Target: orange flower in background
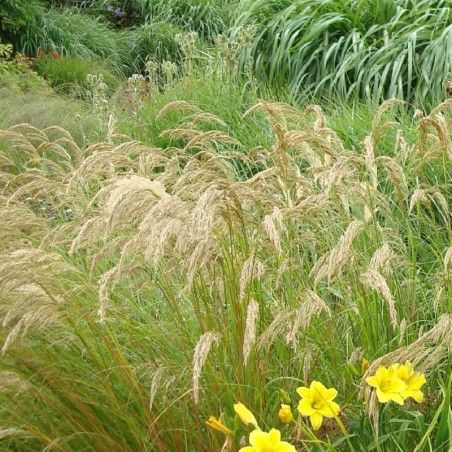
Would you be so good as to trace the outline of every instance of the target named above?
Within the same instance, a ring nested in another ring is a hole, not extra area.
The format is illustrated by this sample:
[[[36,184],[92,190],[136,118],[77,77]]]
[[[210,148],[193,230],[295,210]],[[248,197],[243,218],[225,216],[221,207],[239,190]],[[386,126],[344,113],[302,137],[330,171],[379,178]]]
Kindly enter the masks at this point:
[[[39,51],[37,55],[38,58],[46,57],[44,56],[46,55],[45,52],[41,51]]]
[[[49,52],[49,56],[55,59],[59,59],[62,57],[57,53],[59,52]]]

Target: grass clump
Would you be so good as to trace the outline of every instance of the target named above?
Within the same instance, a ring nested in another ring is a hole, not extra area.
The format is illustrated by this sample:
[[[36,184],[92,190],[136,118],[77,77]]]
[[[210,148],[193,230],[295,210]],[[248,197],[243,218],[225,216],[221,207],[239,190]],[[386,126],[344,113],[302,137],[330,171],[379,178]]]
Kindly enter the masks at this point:
[[[181,57],[179,47],[174,38],[181,30],[170,23],[153,21],[149,23],[123,31],[127,36],[127,40],[129,48],[129,56],[133,62],[133,69],[129,74],[130,76],[133,72],[144,73],[146,64],[149,59],[160,62],[166,60],[179,61]]]
[[[17,49],[30,56],[36,56],[40,52],[56,52],[62,56],[71,56],[89,60],[102,58],[118,73],[125,71],[130,63],[127,58],[127,50],[124,42],[123,35],[111,28],[102,18],[85,15],[70,9],[62,11],[53,7],[39,15],[35,15],[28,21],[25,29],[18,35],[13,43]]]
[[[278,86],[285,86],[287,81],[291,93],[297,95],[308,89],[317,94],[338,95],[344,99],[359,97],[369,99],[377,103],[394,96],[408,101],[438,103],[443,97],[443,80],[452,71],[451,50],[451,5],[445,0],[433,3],[426,0],[417,1],[333,0],[318,2],[310,0],[289,1],[244,1],[238,4],[236,24],[254,23],[258,28],[253,47],[253,54],[258,74]]]
[[[221,33],[225,32],[231,25],[231,16],[235,6],[238,2],[235,0],[222,1],[218,0],[192,0],[188,1],[180,0],[159,1],[145,0],[137,0],[137,8],[141,16],[152,22],[164,20],[172,23],[188,32],[193,31],[197,32],[199,36],[208,40],[213,41],[214,37]]]

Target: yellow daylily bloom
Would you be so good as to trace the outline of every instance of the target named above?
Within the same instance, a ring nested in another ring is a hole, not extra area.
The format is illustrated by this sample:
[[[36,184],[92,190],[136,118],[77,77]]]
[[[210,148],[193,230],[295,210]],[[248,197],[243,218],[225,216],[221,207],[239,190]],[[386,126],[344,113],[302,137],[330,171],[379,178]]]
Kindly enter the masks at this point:
[[[259,429],[256,419],[249,409],[243,404],[241,403],[236,403],[238,404],[234,404],[234,409],[236,413],[240,418],[247,427],[250,423],[251,424],[257,429]]]
[[[281,440],[281,435],[279,430],[273,429],[268,433],[257,429],[250,433],[249,441],[251,446],[241,448],[239,452],[296,452],[295,447],[287,442]]]
[[[298,410],[302,415],[310,417],[311,424],[314,430],[318,430],[323,422],[323,417],[336,417],[340,411],[340,406],[332,400],[338,395],[336,389],[332,388],[327,389],[323,384],[317,381],[313,381],[309,387],[298,387],[297,392],[302,398],[299,403]]]
[[[207,425],[212,428],[221,432],[226,435],[232,435],[233,433],[232,431],[221,422],[221,416],[218,420],[214,417],[212,416],[211,415],[206,423],[206,425]]]
[[[395,364],[391,367],[395,369],[396,373],[396,376],[404,382],[406,386],[405,390],[401,394],[404,400],[405,400],[411,397],[418,403],[422,403],[424,397],[422,392],[420,389],[426,382],[425,375],[414,371],[411,364],[408,360],[405,365]]]
[[[396,369],[394,367],[386,368],[385,366],[381,366],[377,371],[375,375],[370,377],[366,378],[366,382],[371,386],[376,388],[376,392],[379,403],[386,403],[392,400],[393,401],[400,405],[404,405],[404,399],[402,396],[406,389],[406,384],[397,375]]]
[[[291,407],[289,405],[281,404],[281,408],[279,411],[279,417],[282,422],[288,424],[286,423],[290,423],[293,419],[293,415],[291,409]]]

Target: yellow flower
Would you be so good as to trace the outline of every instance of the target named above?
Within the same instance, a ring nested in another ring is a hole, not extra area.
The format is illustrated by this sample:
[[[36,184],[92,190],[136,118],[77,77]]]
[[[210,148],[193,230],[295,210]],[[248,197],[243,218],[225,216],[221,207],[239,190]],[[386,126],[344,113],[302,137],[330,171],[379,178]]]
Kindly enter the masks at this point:
[[[279,411],[279,417],[282,422],[287,424],[291,422],[293,419],[293,415],[291,409],[289,405],[281,404],[281,408]]]
[[[251,412],[246,406],[241,403],[236,403],[238,404],[234,404],[234,409],[236,413],[240,418],[245,425],[247,426],[251,423],[255,428],[259,429],[257,422],[254,416]]]
[[[214,417],[212,416],[211,415],[206,423],[209,427],[210,427],[223,433],[226,435],[232,435],[233,433],[232,431],[221,422],[221,416],[218,420]]]
[[[414,372],[411,364],[408,360],[405,365],[395,364],[390,367],[395,368],[396,376],[405,383],[406,387],[404,391],[401,394],[404,400],[412,397],[416,402],[421,403],[423,402],[423,394],[420,389],[426,382],[425,375],[418,372]]]
[[[310,417],[311,424],[314,430],[318,430],[323,422],[323,417],[336,417],[340,411],[339,405],[332,400],[338,395],[336,389],[332,388],[327,389],[324,385],[317,381],[313,381],[309,387],[298,387],[297,392],[302,398],[299,403],[298,410],[302,415]]]
[[[400,405],[404,405],[404,400],[402,396],[406,389],[406,384],[397,376],[396,369],[393,367],[387,368],[382,366],[377,370],[376,375],[366,378],[366,382],[371,386],[376,388],[376,392],[379,403],[386,403],[392,400]]]
[[[239,452],[297,452],[294,446],[284,441],[281,441],[281,435],[279,431],[275,429],[271,429],[269,433],[257,429],[250,433],[249,441],[251,445],[243,448],[241,448]]]

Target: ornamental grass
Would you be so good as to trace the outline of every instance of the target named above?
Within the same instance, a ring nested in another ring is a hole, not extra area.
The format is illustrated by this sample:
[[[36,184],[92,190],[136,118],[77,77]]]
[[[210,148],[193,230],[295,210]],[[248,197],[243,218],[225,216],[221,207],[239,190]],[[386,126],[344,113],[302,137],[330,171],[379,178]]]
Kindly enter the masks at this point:
[[[302,110],[289,104],[262,100],[224,119],[195,103],[174,100],[152,117],[154,131],[167,125],[160,135],[141,142],[117,129],[115,118],[109,118],[106,139],[91,144],[76,140],[61,127],[36,128],[23,123],[0,131],[0,294],[2,357],[0,372],[0,445],[6,449],[113,450],[294,450],[366,450],[368,446],[419,451],[428,444],[440,451],[449,443],[450,377],[450,348],[452,344],[450,188],[451,173],[450,100],[410,118],[399,100],[386,101],[374,114],[367,128],[345,138],[343,132],[351,126],[353,110],[334,126],[318,104]],[[155,99],[144,99],[137,119],[147,107]],[[266,137],[260,146],[254,129]]]

